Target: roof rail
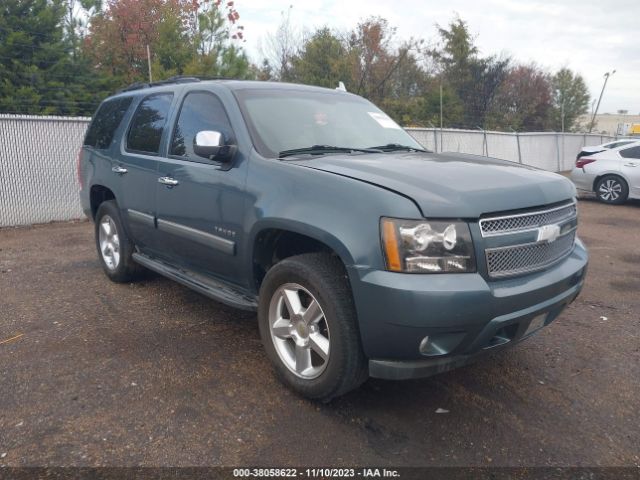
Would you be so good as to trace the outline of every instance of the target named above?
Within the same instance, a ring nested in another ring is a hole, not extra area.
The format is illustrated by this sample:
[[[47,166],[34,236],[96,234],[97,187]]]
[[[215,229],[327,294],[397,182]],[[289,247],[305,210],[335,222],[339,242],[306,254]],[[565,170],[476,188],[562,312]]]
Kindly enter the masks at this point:
[[[232,78],[220,77],[192,76],[178,75],[177,76],[173,76],[167,79],[149,83],[150,82],[136,82],[118,91],[118,93],[142,89],[171,84],[176,84],[198,82],[208,80],[233,80]]]

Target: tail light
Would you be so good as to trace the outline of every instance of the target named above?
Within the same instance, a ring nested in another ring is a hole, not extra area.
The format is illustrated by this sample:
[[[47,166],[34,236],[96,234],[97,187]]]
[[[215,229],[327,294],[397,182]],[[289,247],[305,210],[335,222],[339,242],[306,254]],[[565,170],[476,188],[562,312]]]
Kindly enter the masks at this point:
[[[587,157],[587,158],[582,157],[582,158],[577,159],[575,164],[576,166],[576,168],[582,168],[586,165],[592,163],[596,161],[596,159],[590,158]]]
[[[84,187],[83,182],[81,165],[82,157],[82,149],[80,149],[77,156],[77,178],[81,189]]]

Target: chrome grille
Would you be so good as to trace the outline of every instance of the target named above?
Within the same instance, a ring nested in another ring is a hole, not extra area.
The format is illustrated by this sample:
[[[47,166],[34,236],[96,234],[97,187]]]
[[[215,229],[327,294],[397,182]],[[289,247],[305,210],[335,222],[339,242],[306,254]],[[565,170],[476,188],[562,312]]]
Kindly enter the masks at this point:
[[[535,229],[543,225],[556,224],[576,217],[577,213],[576,203],[572,203],[549,209],[534,211],[527,213],[481,219],[479,223],[483,237],[499,235]]]
[[[533,243],[504,247],[495,248],[486,250],[486,256],[488,272],[491,277],[501,277],[539,270],[549,266],[569,254],[574,246],[575,236],[575,230],[561,236],[555,241],[548,243]]]

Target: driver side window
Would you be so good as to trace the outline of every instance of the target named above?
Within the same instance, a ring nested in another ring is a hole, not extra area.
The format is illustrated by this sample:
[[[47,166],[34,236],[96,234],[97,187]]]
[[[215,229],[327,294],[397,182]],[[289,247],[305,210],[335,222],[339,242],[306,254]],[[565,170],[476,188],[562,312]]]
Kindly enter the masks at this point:
[[[206,162],[206,159],[195,154],[193,150],[194,140],[197,133],[201,131],[217,131],[223,134],[225,142],[230,142],[233,136],[231,126],[221,101],[214,94],[207,92],[192,92],[187,94],[182,104],[178,118],[176,122],[170,147],[169,155],[191,161]]]

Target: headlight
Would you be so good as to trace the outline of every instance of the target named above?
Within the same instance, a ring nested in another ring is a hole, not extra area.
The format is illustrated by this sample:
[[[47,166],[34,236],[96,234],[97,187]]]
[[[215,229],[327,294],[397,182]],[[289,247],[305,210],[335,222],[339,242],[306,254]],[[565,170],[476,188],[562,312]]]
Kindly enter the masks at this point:
[[[464,222],[452,221],[407,220],[401,219],[381,218],[381,234],[387,269],[391,271],[421,273],[439,273],[472,272],[476,270],[472,241],[468,225]]]

